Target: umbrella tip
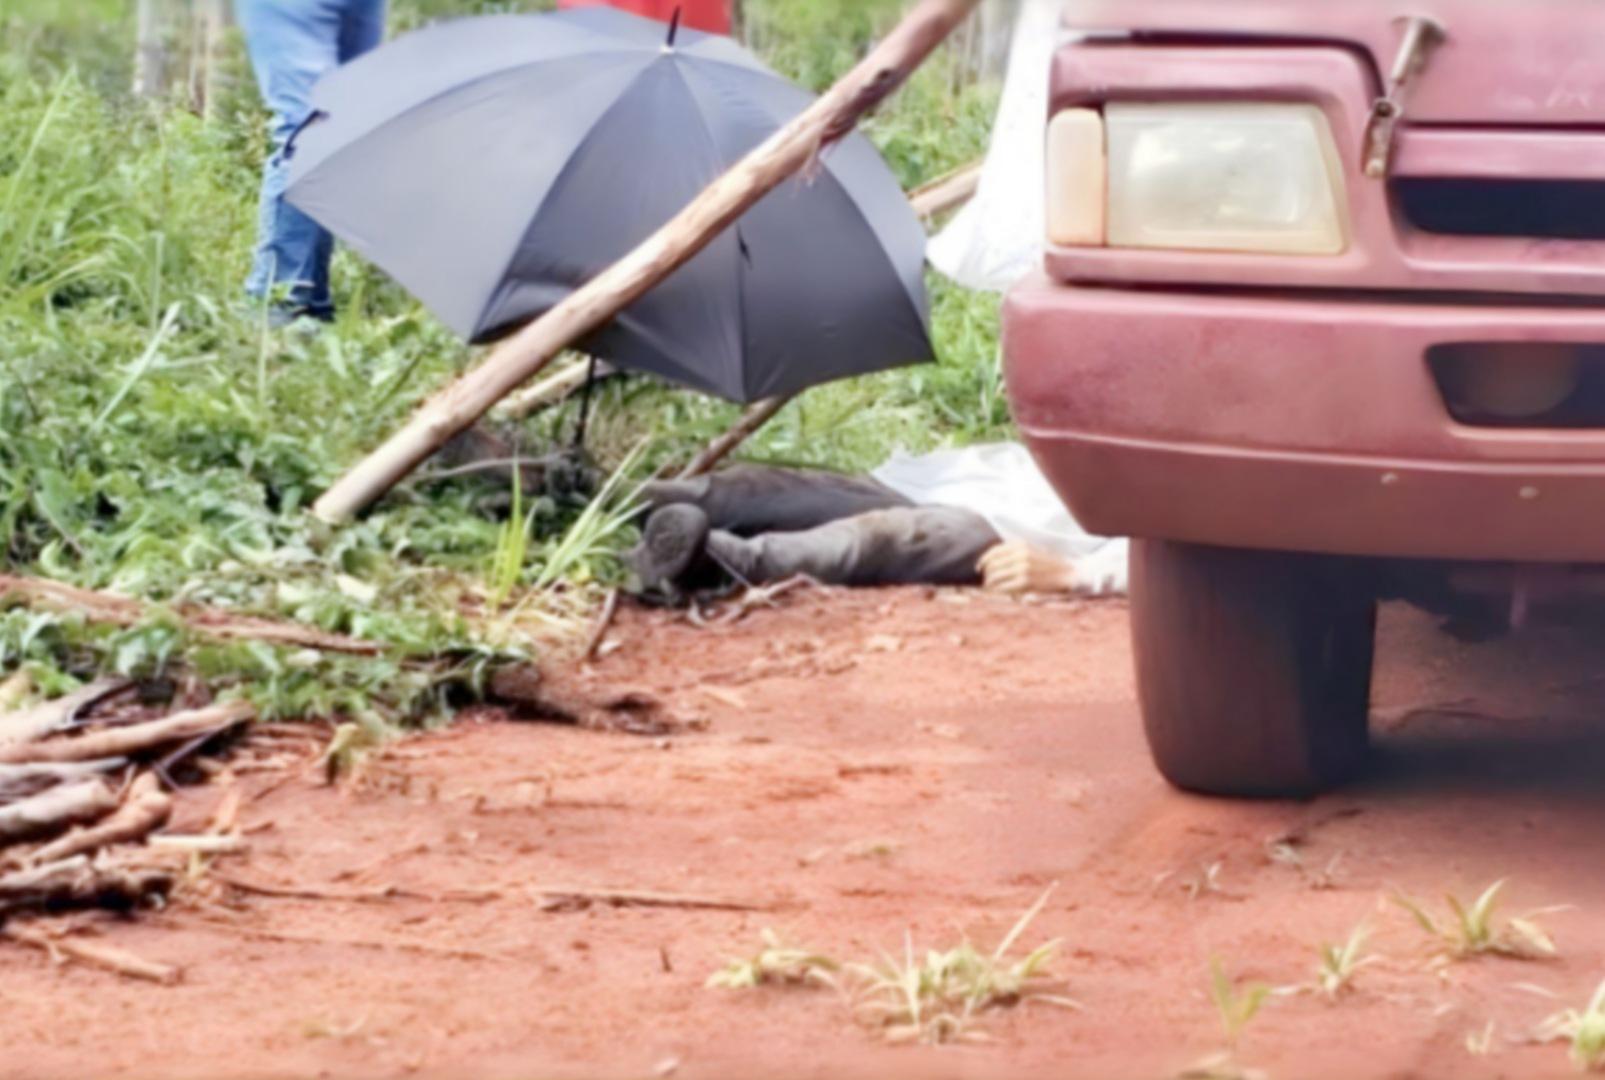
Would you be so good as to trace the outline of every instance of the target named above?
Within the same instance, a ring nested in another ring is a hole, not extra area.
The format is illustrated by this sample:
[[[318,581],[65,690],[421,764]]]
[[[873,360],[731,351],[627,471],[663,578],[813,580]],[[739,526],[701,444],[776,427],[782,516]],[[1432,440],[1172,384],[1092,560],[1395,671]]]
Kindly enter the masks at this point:
[[[666,45],[666,48],[672,50],[675,46],[678,33],[681,21],[683,8],[677,4],[670,23]]]

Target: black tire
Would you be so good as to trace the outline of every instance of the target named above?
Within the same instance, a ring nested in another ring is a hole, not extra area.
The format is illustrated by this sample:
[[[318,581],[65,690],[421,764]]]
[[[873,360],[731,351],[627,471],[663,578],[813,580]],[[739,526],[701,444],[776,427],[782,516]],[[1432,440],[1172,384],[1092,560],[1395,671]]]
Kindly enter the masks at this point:
[[[1375,597],[1353,561],[1330,557],[1217,548],[1161,541],[1139,541],[1133,544],[1131,575],[1132,626],[1139,693],[1151,755],[1162,774],[1178,788],[1213,795],[1260,797],[1308,796],[1330,788],[1354,775],[1365,758],[1376,619]]]

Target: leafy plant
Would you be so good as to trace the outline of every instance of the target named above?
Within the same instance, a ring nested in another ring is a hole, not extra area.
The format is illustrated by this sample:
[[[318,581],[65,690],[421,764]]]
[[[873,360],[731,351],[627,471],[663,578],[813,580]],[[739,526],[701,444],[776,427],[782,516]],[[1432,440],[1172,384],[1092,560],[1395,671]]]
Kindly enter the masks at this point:
[[[848,968],[858,980],[859,1013],[867,1021],[883,1029],[888,1040],[940,1043],[973,1036],[972,1024],[984,1011],[1032,1000],[1077,1009],[1079,1004],[1064,996],[1044,992],[1043,985],[1049,978],[1046,968],[1060,943],[1057,939],[1041,944],[1021,958],[1011,960],[1008,955],[1042,910],[1051,894],[1051,888],[1027,911],[992,952],[982,952],[967,940],[947,951],[928,951],[923,961],[917,959],[911,935],[906,935],[904,953],[900,960],[885,955],[877,965],[853,964]]]
[[[1219,1017],[1228,1048],[1235,1052],[1241,1034],[1255,1018],[1271,992],[1271,988],[1258,982],[1240,986],[1227,975],[1219,958],[1212,956],[1210,964],[1210,997]]]
[[[840,966],[827,956],[786,945],[773,930],[765,928],[761,933],[762,945],[756,953],[746,958],[732,959],[727,966],[710,977],[705,985],[711,988],[742,990],[778,983],[836,986],[835,974]]]
[[[1540,1029],[1540,1038],[1549,1041],[1565,1039],[1570,1044],[1569,1051],[1572,1062],[1579,1070],[1592,1071],[1605,1067],[1605,983],[1601,983],[1583,1010],[1570,1009],[1547,1019]]]
[[[1362,923],[1353,929],[1342,943],[1321,943],[1316,985],[1328,998],[1335,998],[1351,987],[1353,979],[1359,970],[1375,962],[1379,958],[1366,952],[1365,947],[1371,932],[1368,925]]]
[[[1484,954],[1495,954],[1520,959],[1549,959],[1559,954],[1552,939],[1534,920],[1540,915],[1560,909],[1549,908],[1500,921],[1496,915],[1499,898],[1508,880],[1502,879],[1487,887],[1471,904],[1466,904],[1452,894],[1445,895],[1452,918],[1441,921],[1433,917],[1422,904],[1396,891],[1393,900],[1411,915],[1422,929],[1439,941],[1448,960],[1460,960]]]

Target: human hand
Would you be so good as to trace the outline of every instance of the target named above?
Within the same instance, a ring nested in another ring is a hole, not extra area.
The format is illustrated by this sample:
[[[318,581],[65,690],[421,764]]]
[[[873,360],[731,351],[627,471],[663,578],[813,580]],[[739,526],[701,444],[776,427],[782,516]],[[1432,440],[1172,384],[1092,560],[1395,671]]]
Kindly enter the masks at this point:
[[[987,590],[1008,595],[1065,592],[1074,590],[1074,566],[1056,556],[1042,552],[1022,543],[1005,543],[988,550],[980,561],[978,567]]]

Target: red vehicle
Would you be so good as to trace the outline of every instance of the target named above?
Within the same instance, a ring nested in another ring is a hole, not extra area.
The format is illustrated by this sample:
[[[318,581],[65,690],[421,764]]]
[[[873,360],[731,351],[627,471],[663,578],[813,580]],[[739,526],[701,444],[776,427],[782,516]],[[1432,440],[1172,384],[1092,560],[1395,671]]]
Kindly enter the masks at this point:
[[[1589,591],[1605,568],[1605,5],[1593,0],[1076,0],[1066,7],[1070,37],[1053,62],[1049,136],[1049,248],[1043,271],[1010,294],[1005,319],[1007,373],[1017,418],[1039,461],[1082,523],[1100,534],[1135,536],[1131,589],[1139,688],[1150,746],[1160,770],[1177,786],[1216,794],[1273,795],[1313,792],[1347,777],[1364,757],[1377,601],[1413,600],[1466,628],[1520,625],[1534,608]]]

